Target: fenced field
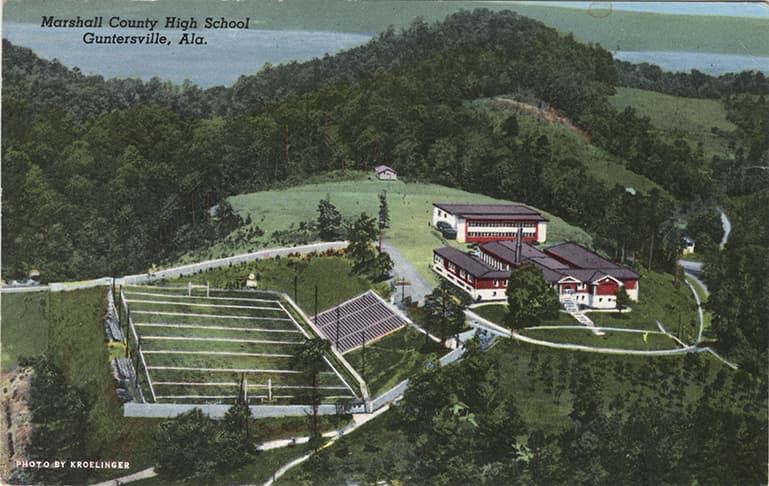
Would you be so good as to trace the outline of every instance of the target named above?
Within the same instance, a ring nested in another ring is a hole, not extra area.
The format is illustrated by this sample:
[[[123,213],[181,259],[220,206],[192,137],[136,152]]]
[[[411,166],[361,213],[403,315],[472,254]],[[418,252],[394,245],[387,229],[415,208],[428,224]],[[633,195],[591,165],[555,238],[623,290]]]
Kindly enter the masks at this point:
[[[266,291],[246,291],[180,287],[128,286],[121,291],[126,307],[136,364],[146,400],[161,403],[229,404],[237,398],[241,385],[246,389],[249,404],[312,404],[312,377],[294,358],[308,334],[278,293]],[[320,372],[318,394],[321,404],[355,399],[357,393],[326,358],[324,367]]]

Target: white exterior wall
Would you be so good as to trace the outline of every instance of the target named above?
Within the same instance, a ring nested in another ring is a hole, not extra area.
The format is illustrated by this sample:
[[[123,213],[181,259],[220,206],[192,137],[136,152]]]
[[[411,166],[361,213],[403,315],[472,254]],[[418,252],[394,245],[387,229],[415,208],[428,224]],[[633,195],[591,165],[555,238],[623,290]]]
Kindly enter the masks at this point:
[[[505,287],[501,287],[492,289],[476,289],[471,285],[465,282],[449,272],[444,268],[442,263],[434,263],[431,267],[436,273],[445,278],[454,285],[469,294],[476,302],[480,296],[481,301],[501,301],[506,300],[506,291]]]
[[[466,227],[466,220],[460,217],[456,217],[457,224],[454,226],[457,232],[457,236],[456,240],[461,243],[465,243]]]
[[[383,180],[397,180],[397,175],[395,172],[389,171],[385,171],[377,175],[378,179]]]
[[[640,283],[637,279],[634,289],[626,289],[627,293],[631,300],[636,301],[640,300],[639,299],[639,285]]]
[[[451,225],[455,230],[457,226],[457,219],[454,215],[447,212],[435,206],[433,208],[432,220],[431,223],[433,227],[437,227],[437,223],[440,221],[444,221]]]
[[[616,297],[612,295],[600,295],[587,294],[590,295],[590,300],[589,307],[597,309],[612,309],[616,308]]]
[[[538,232],[537,241],[539,243],[543,243],[546,241],[547,235],[547,222],[541,221],[537,223],[538,225],[538,229],[537,227]]]

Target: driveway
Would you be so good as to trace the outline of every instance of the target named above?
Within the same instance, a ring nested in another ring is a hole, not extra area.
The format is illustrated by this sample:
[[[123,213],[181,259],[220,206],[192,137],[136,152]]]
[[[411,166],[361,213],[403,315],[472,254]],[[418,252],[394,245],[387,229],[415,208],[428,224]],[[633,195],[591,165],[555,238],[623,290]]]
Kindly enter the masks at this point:
[[[402,295],[411,297],[412,301],[422,304],[425,296],[433,290],[434,286],[418,272],[413,266],[393,245],[386,241],[383,241],[383,250],[389,254],[393,262],[393,267],[392,274],[395,280],[405,279],[411,285],[399,286],[394,291],[395,303],[401,302]]]

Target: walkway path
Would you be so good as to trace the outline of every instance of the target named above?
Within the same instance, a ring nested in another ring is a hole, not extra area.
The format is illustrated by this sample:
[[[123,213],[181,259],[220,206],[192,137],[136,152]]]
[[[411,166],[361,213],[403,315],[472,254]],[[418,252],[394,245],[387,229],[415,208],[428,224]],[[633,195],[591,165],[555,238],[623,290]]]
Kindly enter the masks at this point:
[[[377,417],[389,409],[389,406],[385,406],[370,414],[357,414],[353,415],[353,423],[335,431],[323,435],[330,438],[331,439],[321,446],[321,449],[328,447],[341,437],[350,433],[369,421]],[[264,486],[272,486],[275,480],[281,477],[292,468],[304,462],[311,457],[313,453],[312,452],[293,460],[276,471],[268,481],[264,483]],[[276,445],[270,448],[280,447],[282,445]],[[305,441],[309,441],[309,439],[300,438]],[[284,444],[283,447],[290,444]]]
[[[564,307],[567,313],[573,317],[579,322],[583,325],[587,327],[592,328],[595,335],[604,335],[604,333],[597,329],[593,321],[579,309],[579,307],[576,302],[570,299],[564,299]]]
[[[396,302],[400,302],[402,293],[410,297],[412,301],[422,303],[425,296],[431,292],[434,288],[432,284],[416,270],[413,266],[390,242],[383,241],[383,250],[390,255],[394,265],[392,272],[395,280],[405,279],[411,285],[406,285],[402,290],[397,288],[395,294]]]
[[[126,484],[137,481],[150,478],[157,476],[157,474],[154,469],[154,466],[141,471],[125,476],[111,480],[105,481],[91,485],[92,486],[116,486]]]

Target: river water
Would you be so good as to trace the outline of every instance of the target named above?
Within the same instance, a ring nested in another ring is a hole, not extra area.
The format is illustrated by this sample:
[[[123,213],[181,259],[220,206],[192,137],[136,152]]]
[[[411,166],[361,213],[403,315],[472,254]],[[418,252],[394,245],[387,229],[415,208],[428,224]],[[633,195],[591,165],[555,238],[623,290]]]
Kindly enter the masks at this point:
[[[123,34],[141,36],[145,31],[137,30],[118,31],[114,29],[42,29],[37,24],[3,23],[3,37],[18,45],[30,48],[42,57],[51,60],[55,58],[68,67],[77,67],[85,74],[97,74],[106,77],[136,77],[147,80],[154,76],[180,84],[185,78],[203,88],[218,85],[230,86],[241,75],[255,74],[266,63],[276,64],[293,61],[304,61],[366,43],[372,36],[358,33],[271,30],[224,30],[188,31],[205,36],[206,45],[198,46],[182,45],[178,43],[182,33],[178,30],[155,30],[172,41],[170,45],[87,45],[82,40],[86,31],[101,35]]]
[[[186,79],[203,88],[219,85],[229,86],[242,75],[254,74],[266,63],[276,64],[294,61],[304,61],[360,45],[371,39],[371,35],[358,33],[273,30],[210,30],[193,32],[204,36],[207,44],[203,46],[179,45],[181,31],[156,31],[170,39],[170,45],[88,45],[83,42],[83,33],[91,31],[99,35],[110,35],[116,33],[115,29],[41,29],[37,24],[3,23],[3,36],[16,44],[30,48],[42,57],[50,60],[57,59],[66,66],[77,67],[85,74],[97,74],[106,77],[136,77],[147,80],[155,76],[178,84]],[[656,64],[667,70],[684,71],[696,69],[709,74],[717,74],[747,70],[759,70],[769,73],[769,57],[761,57],[674,51],[657,51],[627,52],[620,51],[613,53],[617,58],[633,62],[647,62]],[[116,32],[128,35],[141,35],[142,31]]]

